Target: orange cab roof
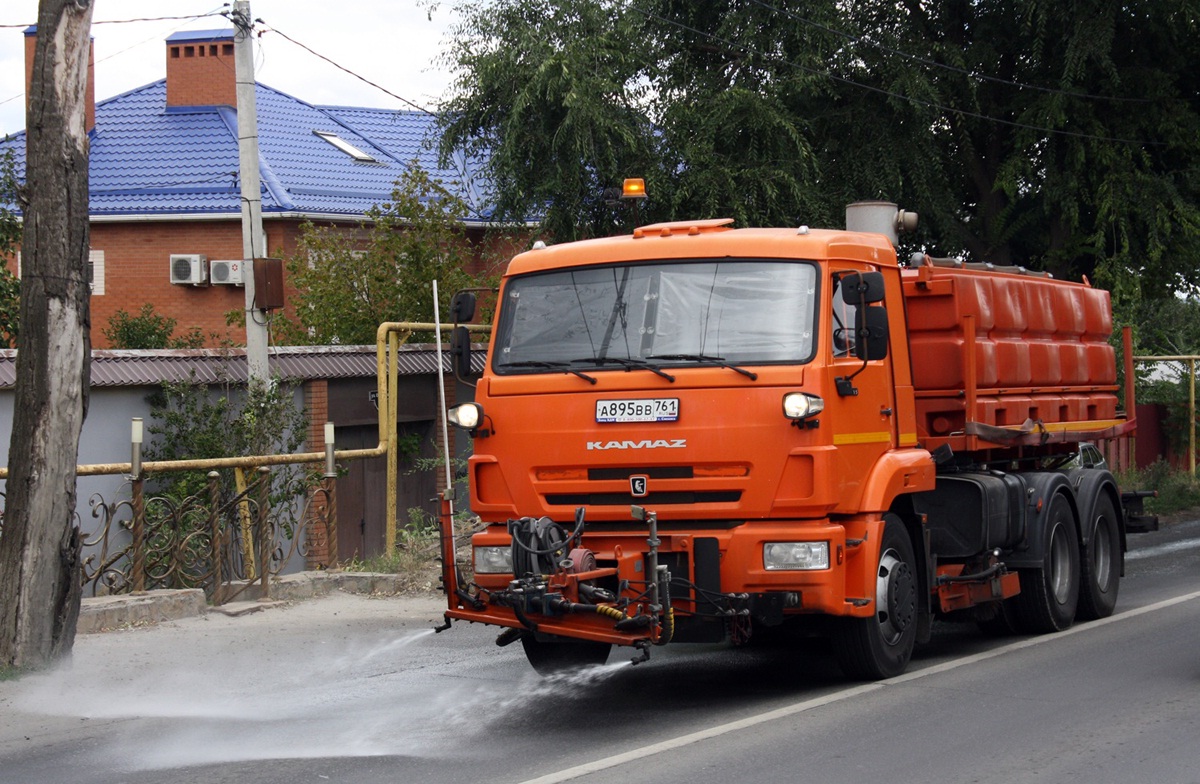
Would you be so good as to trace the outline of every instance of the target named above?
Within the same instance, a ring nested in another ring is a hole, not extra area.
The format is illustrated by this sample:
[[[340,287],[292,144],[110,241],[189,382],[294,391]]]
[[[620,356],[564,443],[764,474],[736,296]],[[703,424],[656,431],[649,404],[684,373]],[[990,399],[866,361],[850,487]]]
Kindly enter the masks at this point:
[[[515,257],[508,268],[507,276],[574,266],[653,259],[677,259],[733,257],[756,258],[837,259],[854,260],[891,266],[896,264],[895,250],[885,236],[878,234],[807,228],[756,228],[734,229],[728,226],[731,218],[656,224],[639,228],[632,234],[546,246],[525,252]]]

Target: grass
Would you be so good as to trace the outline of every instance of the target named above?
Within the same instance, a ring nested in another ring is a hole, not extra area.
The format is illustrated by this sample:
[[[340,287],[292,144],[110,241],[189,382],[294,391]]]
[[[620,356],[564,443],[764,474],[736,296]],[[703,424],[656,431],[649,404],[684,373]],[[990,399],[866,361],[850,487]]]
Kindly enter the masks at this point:
[[[410,523],[398,531],[396,549],[390,553],[383,553],[364,559],[354,558],[340,566],[343,571],[394,574],[401,575],[406,588],[410,590],[424,590],[438,587],[441,572],[440,553],[440,533],[435,520],[425,515],[418,509],[410,509]],[[456,545],[461,548],[480,525],[476,518],[458,520],[456,534]],[[460,568],[464,567],[461,550],[459,556]]]
[[[22,673],[20,669],[7,666],[0,666],[0,682],[15,680],[20,677]]]
[[[1148,513],[1164,515],[1200,507],[1200,481],[1185,470],[1178,470],[1163,461],[1159,461],[1145,469],[1131,469],[1120,473],[1117,477],[1119,485],[1123,490],[1154,490],[1158,493],[1157,497],[1146,499],[1145,506]]]

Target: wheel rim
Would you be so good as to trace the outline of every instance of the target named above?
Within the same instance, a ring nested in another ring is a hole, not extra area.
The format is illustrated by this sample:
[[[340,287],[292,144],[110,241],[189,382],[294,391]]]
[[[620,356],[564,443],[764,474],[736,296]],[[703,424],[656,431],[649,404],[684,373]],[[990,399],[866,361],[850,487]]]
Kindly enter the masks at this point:
[[[895,550],[890,549],[881,555],[877,577],[876,605],[877,611],[876,615],[882,638],[887,645],[894,645],[899,641],[906,630],[912,623],[916,611],[915,584],[911,568],[900,558]]]
[[[1049,588],[1056,601],[1060,604],[1065,604],[1068,600],[1073,579],[1071,572],[1069,549],[1072,545],[1067,536],[1064,527],[1061,523],[1057,523],[1054,528],[1051,544],[1051,559],[1049,575]]]
[[[1111,543],[1109,521],[1105,516],[1101,515],[1097,519],[1092,542],[1092,571],[1095,577],[1095,583],[1102,590],[1107,590],[1111,577]]]

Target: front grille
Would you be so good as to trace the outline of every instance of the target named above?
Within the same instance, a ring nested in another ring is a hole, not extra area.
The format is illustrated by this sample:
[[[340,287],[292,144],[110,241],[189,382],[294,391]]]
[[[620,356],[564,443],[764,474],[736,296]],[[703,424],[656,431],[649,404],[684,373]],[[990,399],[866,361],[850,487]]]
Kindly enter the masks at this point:
[[[588,479],[594,481],[627,479],[632,476],[646,476],[652,479],[691,479],[694,475],[693,468],[689,466],[656,466],[647,468],[627,467],[588,468]]]
[[[551,505],[582,506],[612,506],[636,504],[641,505],[670,505],[720,503],[734,503],[741,499],[741,490],[729,491],[683,492],[668,492],[652,493],[643,497],[636,497],[626,493],[593,493],[551,494],[546,495],[546,502]]]

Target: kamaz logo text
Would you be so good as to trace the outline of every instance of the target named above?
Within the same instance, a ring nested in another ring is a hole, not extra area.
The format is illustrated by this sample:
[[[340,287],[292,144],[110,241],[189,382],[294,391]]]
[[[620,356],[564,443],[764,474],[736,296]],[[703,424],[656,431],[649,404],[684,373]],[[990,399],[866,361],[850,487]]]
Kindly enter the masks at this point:
[[[686,439],[661,440],[651,440],[647,439],[639,441],[630,440],[616,441],[588,441],[586,446],[587,450],[622,450],[645,449],[665,449],[686,448]]]

